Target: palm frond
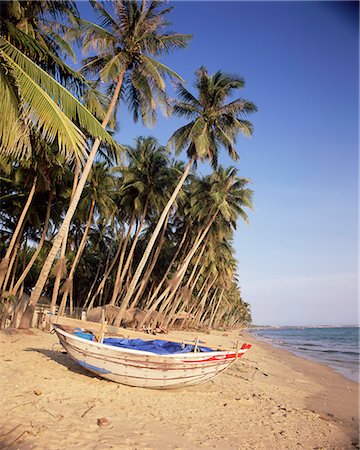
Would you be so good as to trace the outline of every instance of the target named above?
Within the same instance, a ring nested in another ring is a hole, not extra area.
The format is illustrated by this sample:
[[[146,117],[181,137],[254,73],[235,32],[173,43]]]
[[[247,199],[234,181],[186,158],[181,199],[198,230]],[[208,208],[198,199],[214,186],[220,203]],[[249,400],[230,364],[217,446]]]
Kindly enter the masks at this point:
[[[122,72],[127,65],[126,56],[125,52],[120,51],[103,66],[100,71],[99,74],[102,79],[105,83],[111,81],[115,81],[117,78],[120,72]]]
[[[109,31],[97,24],[81,19],[80,24],[80,28],[78,29],[78,33],[81,33],[83,37],[83,50],[85,53],[91,49],[93,49],[100,53],[104,52],[105,53],[109,52],[110,47],[114,47],[118,40],[116,36]],[[76,30],[74,30],[74,34],[76,34]]]
[[[139,72],[133,72],[130,77],[131,83],[131,90],[129,91],[130,97],[128,94],[127,100],[133,112],[134,121],[137,121],[139,117],[139,112],[141,115],[142,121],[149,126],[153,126],[156,122],[156,103],[153,94],[155,89],[151,89],[148,79]]]
[[[119,27],[116,21],[113,19],[111,15],[101,3],[95,0],[90,0],[90,3],[92,6],[100,16],[101,20],[101,26],[104,28],[115,30],[119,30]]]
[[[21,77],[27,88],[32,84],[40,96],[42,92],[47,94],[47,101],[51,100],[54,104],[54,108],[49,106],[55,113],[56,109],[55,106],[59,105],[58,110],[67,116],[69,120],[77,120],[80,126],[87,130],[92,136],[102,138],[111,145],[116,147],[117,145],[111,136],[102,128],[100,124],[82,104],[68,91],[59,83],[50,76],[42,69],[35,64],[26,56],[9,43],[0,36],[0,50],[4,58],[6,58],[9,64],[16,73]],[[31,101],[31,90],[29,90],[30,97],[24,101],[28,102]]]
[[[83,65],[80,70],[80,73],[86,76],[92,75],[98,77],[100,71],[101,71],[105,64],[111,60],[112,56],[113,55],[103,54],[99,56],[93,56],[86,58],[82,61]]]
[[[179,49],[184,48],[188,45],[188,43],[193,36],[189,34],[169,33],[168,34],[159,36],[156,40],[156,44],[157,49],[155,54],[159,54],[166,53],[170,52],[171,50],[179,48]]]
[[[9,81],[9,69],[6,69],[0,62],[0,103],[2,106],[2,111],[0,115],[0,154],[2,155],[13,156],[16,160],[25,159],[29,159],[31,152],[31,145],[28,126],[21,120],[21,114],[19,114],[19,101],[17,95]]]
[[[243,135],[247,137],[251,137],[253,133],[254,130],[253,125],[250,121],[237,119],[236,118],[235,123],[240,131],[241,131]]]
[[[202,105],[197,98],[188,91],[183,85],[179,83],[176,87],[176,92],[178,96],[183,102],[191,104],[194,107],[198,108],[199,111],[203,109]]]
[[[20,90],[22,99],[21,105],[24,112],[29,120],[47,142],[53,142],[57,138],[60,153],[65,154],[73,150],[77,156],[83,160],[86,153],[86,144],[84,135],[52,99],[47,92],[42,89],[39,84],[12,59],[3,50],[0,42],[0,56],[4,59],[14,75]]]
[[[173,109],[173,114],[180,117],[191,118],[195,117],[202,112],[197,109],[199,108],[194,107],[190,104],[184,102],[176,101],[174,103],[173,101],[173,106],[172,111]]]
[[[170,147],[174,147],[175,151],[177,155],[184,147],[190,143],[190,139],[189,136],[192,129],[195,123],[195,121],[193,121],[181,127],[173,133],[169,140],[167,145]]]
[[[226,133],[226,131],[218,124],[217,124],[215,132],[217,138],[221,143],[224,148],[226,148],[231,158],[236,161],[240,158],[236,151],[233,144],[234,144],[234,140],[232,136]]]
[[[167,66],[152,58],[148,56],[144,55],[141,55],[143,59],[148,61],[151,62],[154,67],[163,74],[168,76],[171,78],[175,78],[181,81],[181,82],[185,82],[180,75],[179,75],[174,71]]]
[[[72,48],[67,41],[63,38],[50,27],[44,24],[42,26],[42,31],[44,31],[47,35],[51,37],[52,40],[61,51],[63,54],[72,58],[75,63],[76,61],[76,57],[75,53]]]

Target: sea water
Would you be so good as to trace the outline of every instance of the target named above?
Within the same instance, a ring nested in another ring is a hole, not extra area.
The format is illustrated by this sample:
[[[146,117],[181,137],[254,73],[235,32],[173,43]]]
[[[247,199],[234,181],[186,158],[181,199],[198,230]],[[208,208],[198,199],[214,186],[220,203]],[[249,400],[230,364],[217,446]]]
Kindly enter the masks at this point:
[[[332,368],[346,377],[359,383],[359,327],[284,327],[282,328],[275,328],[254,329],[250,332],[272,344],[288,350],[298,355],[324,364]]]

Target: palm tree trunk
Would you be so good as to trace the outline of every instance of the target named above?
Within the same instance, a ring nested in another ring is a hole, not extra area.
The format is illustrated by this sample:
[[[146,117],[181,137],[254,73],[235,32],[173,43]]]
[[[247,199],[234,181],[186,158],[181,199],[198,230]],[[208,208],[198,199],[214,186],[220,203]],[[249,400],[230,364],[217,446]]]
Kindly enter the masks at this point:
[[[140,233],[146,217],[148,205],[148,199],[147,199],[144,206],[144,210],[141,217],[140,222],[138,226],[126,261],[120,278],[118,284],[117,289],[118,293],[114,301],[114,303],[111,302],[110,304],[114,304],[118,299],[120,291],[122,287],[125,277],[128,273],[133,257]],[[115,297],[113,297],[112,302],[114,298]],[[120,297],[121,299],[121,294]]]
[[[222,289],[222,290],[219,297],[216,307],[212,315],[211,316],[209,323],[208,328],[211,329],[214,319],[215,318],[220,304],[224,293],[225,289]]]
[[[184,311],[192,295],[193,291],[202,272],[203,268],[204,267],[200,267],[200,268],[191,287],[190,286],[193,278],[194,278],[196,271],[201,259],[206,246],[206,241],[204,243],[198,257],[188,281],[185,287],[189,290],[186,293],[186,297],[184,301],[179,310],[179,314]],[[167,326],[170,322],[169,327],[170,329],[176,320],[175,315],[177,309],[181,301],[181,295],[178,301],[170,313],[170,320],[163,325]]]
[[[184,243],[186,238],[189,231],[189,227],[188,227],[185,232],[179,245],[178,246],[173,258],[168,267],[164,275],[150,299],[147,303],[147,309],[150,309],[156,298],[163,284],[166,280],[169,273],[177,258]]]
[[[120,289],[119,285],[122,272],[123,264],[126,252],[127,247],[130,239],[132,227],[135,220],[135,212],[133,212],[130,220],[129,227],[127,234],[124,241],[120,257],[118,266],[115,280],[114,285],[112,297],[110,303],[110,305],[114,305],[118,296]]]
[[[14,283],[17,270],[18,266],[21,248],[21,245],[20,242],[16,252],[15,253],[16,255],[14,265],[12,272],[11,280],[8,291],[10,292],[10,296],[12,291]],[[25,245],[24,246],[25,248]]]
[[[87,309],[88,312],[92,307],[94,303],[96,298],[104,289],[106,282],[107,281],[112,270],[118,258],[124,244],[123,239],[123,234],[121,234],[118,247],[115,255],[109,267],[106,269],[102,279],[95,293],[91,299],[90,303]],[[84,308],[85,310],[85,306],[84,304]]]
[[[146,271],[141,283],[134,300],[130,305],[130,309],[135,308],[137,305],[142,295],[146,288],[153,270],[157,261],[164,242],[165,233],[170,215],[170,211],[169,211],[165,221],[159,241],[155,252],[150,265]]]
[[[17,237],[10,259],[5,276],[5,278],[3,284],[3,292],[5,292],[7,287],[8,282],[12,273],[13,266],[16,259],[17,258],[20,247],[21,241],[23,234],[25,226],[25,222],[24,221],[19,232],[17,235]]]
[[[168,202],[163,211],[152,235],[144,252],[143,256],[139,263],[126,294],[125,298],[122,302],[118,316],[115,321],[116,324],[120,324],[122,320],[125,311],[133,295],[136,286],[151,252],[157,238],[160,232],[167,215],[175,200],[189,173],[195,157],[192,157],[186,167],[180,180]]]
[[[175,274],[172,281],[155,302],[145,315],[139,326],[140,329],[148,318],[153,310],[156,310],[157,306],[164,300],[164,298],[168,297],[166,301],[167,303],[171,301],[180,285],[184,277],[191,260],[194,255],[202,242],[206,236],[214,221],[218,212],[218,210],[213,216],[210,221],[208,225],[201,231],[199,231],[198,235],[193,245],[191,250],[180,267]],[[119,318],[122,313],[121,309],[114,323],[115,326],[119,326],[121,322]]]
[[[199,304],[198,305],[198,310],[195,317],[194,324],[196,328],[199,326],[201,316],[205,306],[210,290],[214,283],[217,277],[216,275],[210,283],[209,283],[203,296]]]
[[[211,310],[213,309],[213,305],[215,304],[215,298],[219,288],[216,288],[207,307],[204,312],[200,320],[199,326],[201,327],[204,323]]]
[[[49,225],[51,208],[54,195],[53,191],[50,191],[49,194],[48,202],[45,219],[43,231],[39,242],[36,250],[33,255],[28,264],[19,278],[11,292],[14,295],[16,295],[20,287],[33,266],[42,248],[45,241]]]
[[[188,317],[185,319],[183,321],[180,327],[180,331],[182,329],[186,322],[191,322],[191,315],[194,310],[196,306],[196,300],[194,299],[193,303],[189,310]],[[210,277],[210,272],[209,272],[197,294],[197,297],[200,297],[207,284]],[[200,273],[199,272],[196,282],[197,282],[200,275]],[[191,297],[189,297],[187,303],[188,303]],[[193,285],[193,290],[195,287],[195,285]]]
[[[95,205],[95,198],[93,198],[91,202],[88,219],[81,241],[75,257],[68,277],[65,283],[65,287],[62,301],[59,309],[63,312],[66,308],[67,298],[72,289],[72,285],[75,271],[82,255],[85,247],[87,238],[90,228],[92,221]],[[71,313],[72,308],[70,308]]]
[[[171,308],[170,312],[168,314],[167,312],[170,301],[166,300],[166,305],[162,305],[160,312],[164,311],[167,316],[167,318],[163,321],[161,325],[167,327],[175,314],[178,307],[181,301],[182,296],[178,289],[178,293],[175,299],[174,304]],[[188,291],[191,283],[195,275],[198,266],[203,254],[206,244],[204,243],[200,251],[193,268],[188,280],[184,288],[180,291]],[[191,295],[191,293],[187,292],[186,295]]]
[[[82,307],[82,311],[85,311],[87,305],[89,301],[96,284],[101,268],[101,266],[99,263],[98,266],[97,271],[92,284],[88,292],[85,302],[84,302]]]
[[[61,280],[63,279],[66,274],[66,253],[68,237],[70,223],[65,230],[63,239],[61,244],[60,255],[59,259],[55,267],[55,280],[53,288],[51,305],[50,309],[52,313],[55,313],[56,305],[58,298]],[[78,159],[76,159],[75,171],[73,181],[72,192],[70,198],[70,203],[74,195],[79,179],[80,167],[80,163]]]
[[[70,203],[70,205],[62,225],[54,241],[51,249],[43,266],[37,282],[31,295],[29,303],[20,323],[20,328],[29,328],[31,324],[36,305],[39,299],[49,274],[54,261],[58,252],[66,231],[69,226],[75,212],[94,160],[101,141],[99,138],[96,138],[82,173],[73,198]],[[106,127],[114,110],[118,100],[126,67],[124,67],[118,78],[117,84],[114,91],[113,97],[110,103],[108,111],[102,123],[102,128]]]
[[[0,264],[0,291],[3,286],[3,283],[6,275],[10,257],[12,253],[18,236],[23,226],[25,219],[26,215],[31,204],[35,193],[37,181],[37,175],[34,179],[30,192],[17,224],[17,225],[11,239],[9,246],[5,255],[3,259]]]

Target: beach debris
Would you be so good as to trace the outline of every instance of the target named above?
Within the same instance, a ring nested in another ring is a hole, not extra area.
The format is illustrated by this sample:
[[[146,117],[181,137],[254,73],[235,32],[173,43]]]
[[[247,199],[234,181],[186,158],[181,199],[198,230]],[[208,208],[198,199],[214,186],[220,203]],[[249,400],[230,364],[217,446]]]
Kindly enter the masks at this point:
[[[95,407],[95,404],[94,404],[89,407],[88,408],[81,416],[83,418],[89,411]],[[100,420],[99,418],[98,420]],[[99,423],[98,424],[99,426]]]
[[[43,394],[41,393],[43,393],[41,389],[36,389],[33,391],[35,395],[39,396]]]
[[[1,448],[13,448],[13,446],[14,444],[25,436],[29,434],[30,434],[28,430],[25,430],[18,436],[8,444]]]
[[[106,418],[102,417],[103,418],[98,418],[97,420],[97,424],[99,427],[103,427],[109,425],[110,421]]]
[[[0,435],[1,438],[10,434],[22,425],[20,424],[17,425],[9,431]]]
[[[27,402],[16,405],[8,410],[6,413],[6,415],[10,413],[10,411],[11,411],[21,406],[24,406],[30,404],[35,404],[34,401],[29,401],[31,402]]]

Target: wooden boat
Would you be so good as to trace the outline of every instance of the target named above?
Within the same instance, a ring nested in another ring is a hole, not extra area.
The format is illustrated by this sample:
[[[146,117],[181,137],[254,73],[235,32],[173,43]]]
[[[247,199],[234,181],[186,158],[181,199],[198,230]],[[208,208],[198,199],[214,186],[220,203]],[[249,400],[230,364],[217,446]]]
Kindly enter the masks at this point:
[[[70,357],[83,367],[99,376],[112,381],[131,386],[160,389],[169,389],[195,385],[210,380],[224,371],[246,352],[252,346],[246,343],[240,348],[230,350],[220,349],[208,346],[204,349],[201,343],[192,341],[175,341],[134,332],[137,336],[146,337],[147,341],[154,339],[193,347],[190,351],[185,353],[181,351],[169,354],[157,354],[153,352],[115,346],[110,339],[104,339],[104,325],[72,319],[62,318],[66,325],[61,325],[52,319],[53,327],[62,345]],[[93,329],[98,339],[89,340],[89,336],[75,330],[80,328],[86,330]],[[115,327],[109,327],[112,334],[116,328],[118,339],[121,334],[124,338],[129,330]]]

